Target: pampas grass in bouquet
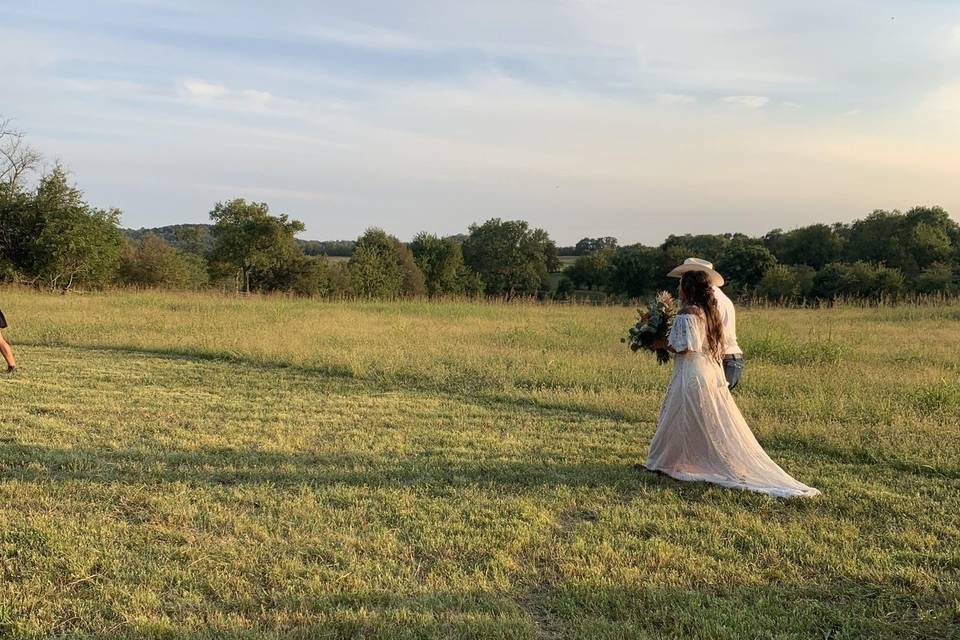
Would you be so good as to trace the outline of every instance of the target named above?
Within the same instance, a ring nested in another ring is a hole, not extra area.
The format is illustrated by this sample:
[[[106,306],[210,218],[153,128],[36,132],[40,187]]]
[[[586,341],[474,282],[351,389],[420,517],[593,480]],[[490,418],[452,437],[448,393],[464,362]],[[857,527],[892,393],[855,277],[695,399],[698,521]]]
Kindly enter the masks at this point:
[[[667,339],[677,312],[676,301],[668,291],[662,291],[650,299],[646,307],[638,308],[638,319],[635,325],[629,329],[627,338],[621,339],[635,352],[643,349],[655,352],[659,364],[663,364],[669,361],[670,357],[668,349],[662,348],[654,348],[653,344],[663,344]]]

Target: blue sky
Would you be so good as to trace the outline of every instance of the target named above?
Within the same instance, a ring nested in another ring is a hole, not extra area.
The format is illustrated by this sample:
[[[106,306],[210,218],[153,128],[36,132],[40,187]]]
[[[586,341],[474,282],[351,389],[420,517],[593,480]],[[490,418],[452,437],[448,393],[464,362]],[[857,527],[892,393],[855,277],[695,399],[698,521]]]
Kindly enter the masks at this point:
[[[960,3],[951,1],[649,2],[634,0],[327,2],[96,1],[3,3],[0,54],[5,62],[0,107],[48,159],[63,161],[94,205],[120,207],[127,227],[205,221],[214,202],[239,196],[264,202],[305,222],[309,238],[350,238],[375,225],[406,239],[421,230],[455,234],[488,217],[525,218],[566,244],[588,235],[615,235],[625,242],[659,243],[668,233],[738,231],[754,234],[819,221],[853,220],[877,209],[938,203],[960,217]]]

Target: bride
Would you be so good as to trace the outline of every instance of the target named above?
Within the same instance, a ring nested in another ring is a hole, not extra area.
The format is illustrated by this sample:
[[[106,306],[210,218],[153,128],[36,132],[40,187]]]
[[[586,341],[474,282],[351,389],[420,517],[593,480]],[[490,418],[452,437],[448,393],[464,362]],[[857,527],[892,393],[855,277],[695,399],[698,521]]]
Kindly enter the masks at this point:
[[[724,345],[723,327],[708,275],[704,270],[684,272],[680,284],[680,301],[684,306],[676,317],[665,346],[677,354],[671,379],[661,409],[656,432],[650,445],[646,468],[664,473],[679,480],[711,482],[726,487],[745,489],[781,497],[819,495],[819,491],[792,478],[769,457],[757,441],[732,398],[720,363]]]

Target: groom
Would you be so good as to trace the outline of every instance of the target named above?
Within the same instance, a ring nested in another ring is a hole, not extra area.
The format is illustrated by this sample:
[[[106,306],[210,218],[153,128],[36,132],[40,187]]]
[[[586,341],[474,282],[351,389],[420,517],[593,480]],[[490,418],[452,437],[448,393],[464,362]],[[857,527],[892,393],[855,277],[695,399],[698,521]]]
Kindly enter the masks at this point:
[[[740,380],[744,364],[743,353],[738,344],[736,334],[736,313],[733,303],[720,288],[724,283],[723,277],[713,269],[712,263],[698,258],[688,258],[679,266],[668,273],[669,277],[679,278],[688,271],[703,271],[707,273],[711,284],[723,325],[724,339],[724,348],[723,367],[728,386],[731,391],[736,388]]]

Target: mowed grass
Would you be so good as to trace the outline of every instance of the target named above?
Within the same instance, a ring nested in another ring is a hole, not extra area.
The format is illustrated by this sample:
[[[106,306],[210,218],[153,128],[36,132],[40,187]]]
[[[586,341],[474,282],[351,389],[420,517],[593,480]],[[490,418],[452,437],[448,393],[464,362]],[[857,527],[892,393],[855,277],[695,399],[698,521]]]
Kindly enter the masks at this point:
[[[960,611],[960,306],[741,311],[740,331],[749,359],[737,400],[766,450],[787,470],[825,493],[819,499],[791,501],[671,480],[637,471],[631,465],[643,461],[669,371],[618,342],[635,316],[632,308],[452,302],[328,303],[277,298],[239,299],[196,294],[126,293],[65,297],[5,289],[0,296],[23,373],[0,382],[0,638],[956,638]]]

